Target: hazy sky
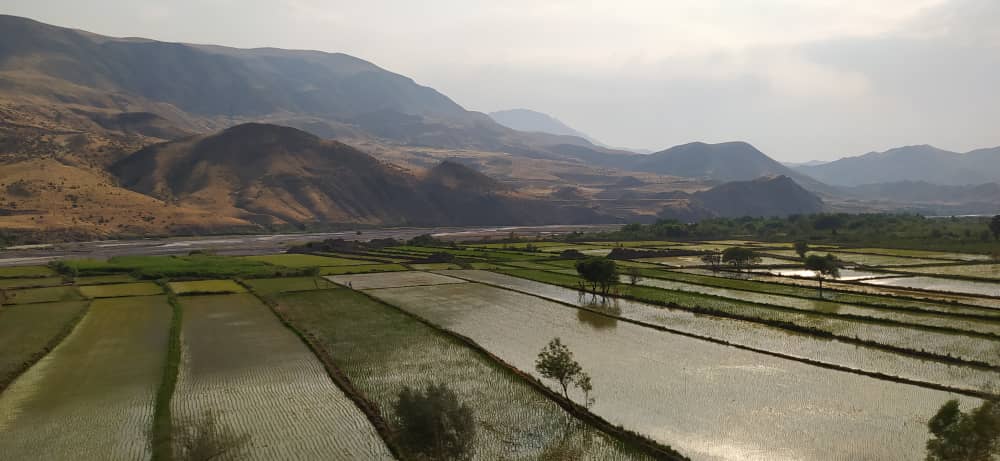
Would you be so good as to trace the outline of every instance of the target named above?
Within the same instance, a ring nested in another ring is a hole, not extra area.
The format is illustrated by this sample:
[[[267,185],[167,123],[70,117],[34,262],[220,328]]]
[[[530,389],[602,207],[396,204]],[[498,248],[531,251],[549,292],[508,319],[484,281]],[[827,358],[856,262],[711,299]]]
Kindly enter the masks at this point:
[[[3,0],[0,11],[104,34],[246,47],[269,46],[346,52],[438,89],[469,109],[487,111],[521,107],[543,111],[608,144],[657,150],[689,141],[747,140],[780,160],[828,159],[909,144],[929,144],[960,151],[1000,144],[1000,0],[388,0]]]

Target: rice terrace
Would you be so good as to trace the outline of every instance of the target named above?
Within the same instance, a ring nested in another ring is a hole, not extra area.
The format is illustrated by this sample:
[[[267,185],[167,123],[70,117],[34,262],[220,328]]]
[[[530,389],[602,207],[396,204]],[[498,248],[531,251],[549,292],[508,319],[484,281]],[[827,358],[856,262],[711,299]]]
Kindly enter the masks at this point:
[[[169,255],[59,258],[47,265],[7,266],[0,269],[0,459],[254,460],[274,459],[757,460],[915,460],[942,438],[932,432],[947,408],[976,419],[1000,397],[1000,290],[995,257],[979,246],[964,250],[912,250],[863,246],[831,236],[813,242],[760,239],[649,238],[671,223],[583,233],[515,234],[468,239],[422,235],[405,240],[326,239],[292,243],[281,253],[244,256],[201,250]]]

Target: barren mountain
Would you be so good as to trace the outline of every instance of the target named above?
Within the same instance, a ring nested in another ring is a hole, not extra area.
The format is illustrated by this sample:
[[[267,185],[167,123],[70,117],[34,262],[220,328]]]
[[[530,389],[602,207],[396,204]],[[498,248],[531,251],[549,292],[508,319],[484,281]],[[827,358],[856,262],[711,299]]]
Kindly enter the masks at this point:
[[[914,181],[955,186],[1000,182],[1000,147],[989,149],[981,149],[962,154],[940,149],[927,145],[902,147],[882,152],[874,152],[859,156],[845,158],[832,162],[816,166],[803,166],[796,169],[828,184],[847,186]]]

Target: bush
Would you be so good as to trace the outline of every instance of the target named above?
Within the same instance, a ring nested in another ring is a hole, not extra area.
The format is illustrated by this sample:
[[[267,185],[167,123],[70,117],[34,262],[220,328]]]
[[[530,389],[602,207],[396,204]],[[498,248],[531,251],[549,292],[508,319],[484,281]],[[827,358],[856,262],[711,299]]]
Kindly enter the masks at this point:
[[[430,384],[424,391],[411,389],[408,385],[400,393],[395,406],[395,411],[399,426],[398,438],[401,448],[414,458],[420,460],[451,461],[464,461],[473,459],[473,445],[476,433],[475,420],[471,408],[459,402],[456,393],[443,384]]]

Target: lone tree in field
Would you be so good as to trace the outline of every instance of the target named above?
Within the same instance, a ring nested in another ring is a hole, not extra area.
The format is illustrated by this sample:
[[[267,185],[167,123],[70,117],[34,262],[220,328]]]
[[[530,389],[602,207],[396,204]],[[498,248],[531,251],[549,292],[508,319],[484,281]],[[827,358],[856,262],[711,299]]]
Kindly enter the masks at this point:
[[[981,406],[966,413],[961,411],[958,400],[951,400],[944,404],[928,422],[928,428],[933,437],[927,443],[927,461],[995,461],[1000,455],[1000,401],[995,399],[984,402]]]
[[[566,345],[565,346],[558,337],[551,340],[548,344],[539,354],[536,360],[536,370],[544,377],[556,381],[561,387],[565,398],[569,400],[568,389],[573,384],[585,393],[585,405],[590,406],[593,402],[589,395],[592,390],[591,380],[588,374],[583,371],[579,363],[573,358],[573,354]]]
[[[641,269],[637,267],[629,267],[626,272],[628,277],[629,283],[634,286],[638,284],[639,282],[643,280]]]
[[[733,266],[738,272],[744,269],[749,270],[760,263],[761,259],[758,253],[751,249],[740,247],[730,247],[723,251],[722,256],[722,261]]]
[[[805,259],[806,255],[810,250],[810,248],[807,242],[801,240],[794,243],[794,251],[798,254],[801,259]]]
[[[823,298],[823,279],[826,277],[839,278],[839,262],[835,256],[828,254],[826,256],[812,255],[808,256],[805,260],[804,265],[807,270],[814,271],[819,284],[819,297]]]
[[[989,224],[989,228],[995,239],[996,240],[1000,240],[1000,215],[994,215]]]
[[[596,294],[599,287],[603,294],[607,294],[611,286],[618,282],[619,274],[615,262],[609,259],[600,257],[592,257],[577,262],[575,266],[578,273],[583,278],[591,285],[592,291]]]
[[[722,253],[718,251],[713,250],[704,254],[700,259],[703,263],[709,266],[713,272],[717,272],[721,269],[722,261]]]
[[[401,448],[414,459],[421,460],[448,461],[465,461],[473,459],[473,446],[476,430],[473,412],[471,408],[459,402],[455,393],[443,384],[429,384],[426,390],[412,389],[407,386],[400,393],[395,406],[395,411],[399,425],[398,438]]]

